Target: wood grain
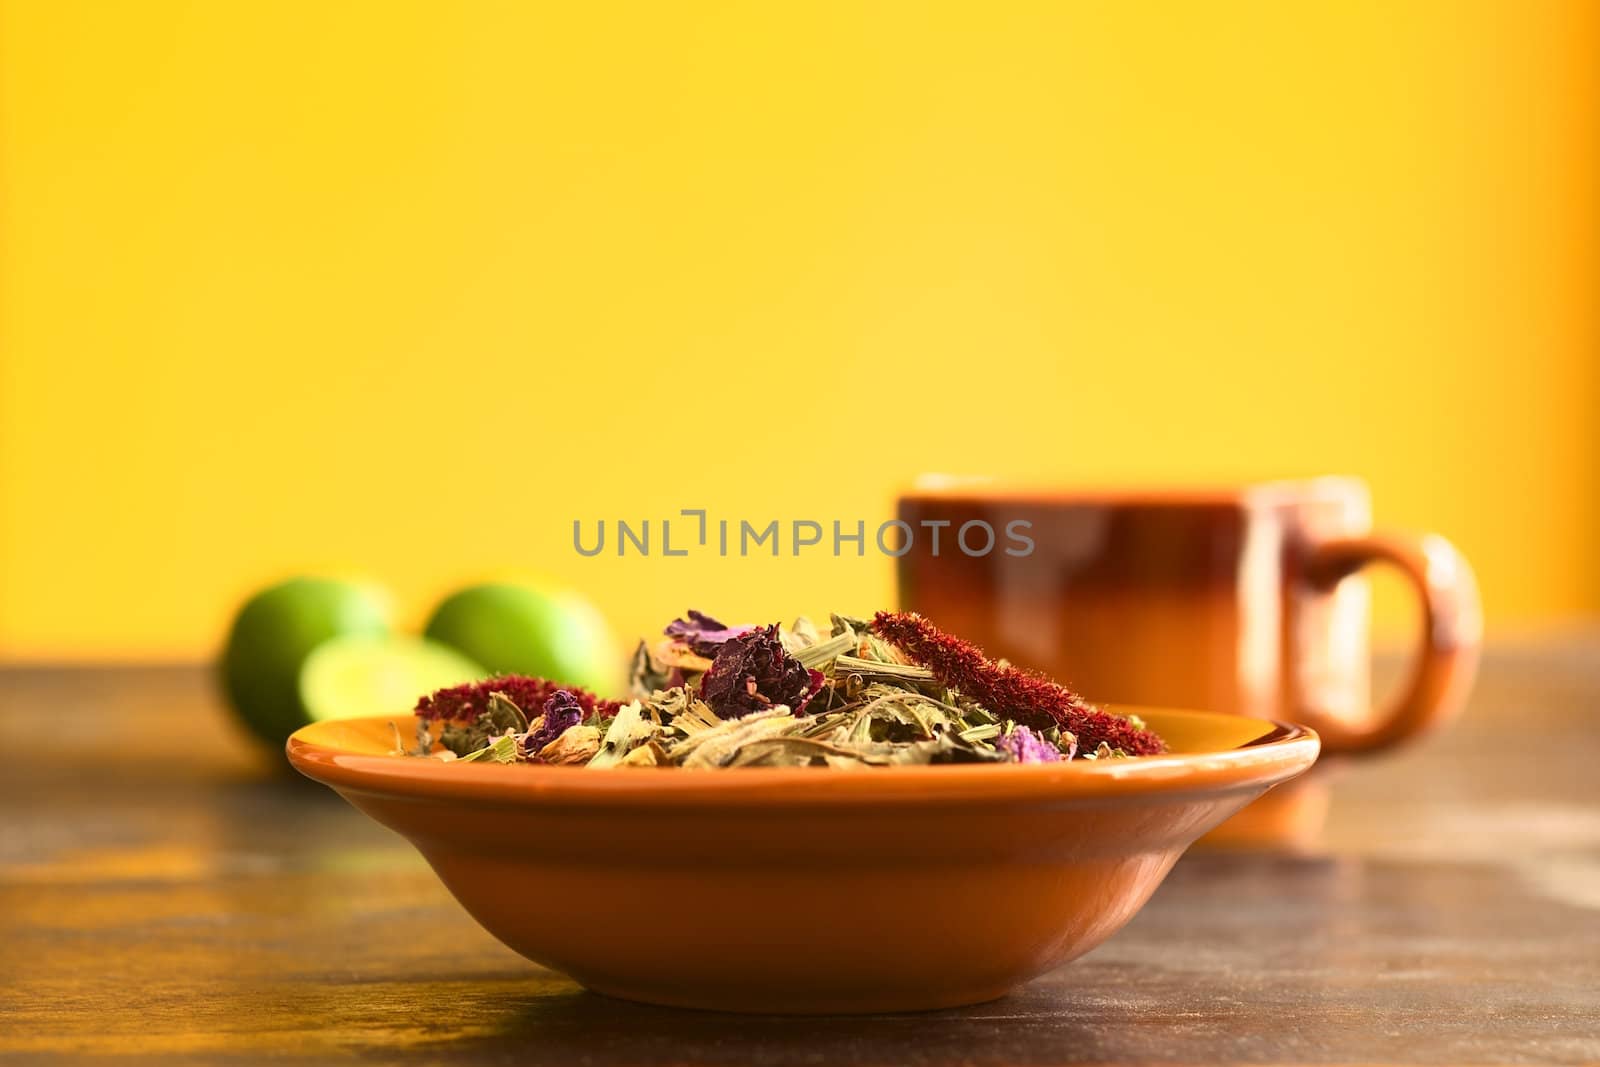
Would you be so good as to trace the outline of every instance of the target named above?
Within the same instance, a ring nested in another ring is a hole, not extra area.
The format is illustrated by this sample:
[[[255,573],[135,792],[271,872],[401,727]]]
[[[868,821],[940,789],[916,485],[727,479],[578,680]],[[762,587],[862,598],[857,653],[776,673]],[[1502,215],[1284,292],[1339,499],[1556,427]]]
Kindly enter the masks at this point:
[[[1471,708],[1457,730],[1412,752],[1347,770],[1322,850],[1304,855],[1190,854],[1139,918],[1103,948],[992,1005],[944,1013],[848,1019],[739,1018],[642,1007],[598,997],[513,955],[475,927],[406,844],[234,735],[198,667],[0,670],[0,815],[0,1058],[10,1062],[318,1062],[828,1064],[1600,1062],[1600,634],[1491,650]]]

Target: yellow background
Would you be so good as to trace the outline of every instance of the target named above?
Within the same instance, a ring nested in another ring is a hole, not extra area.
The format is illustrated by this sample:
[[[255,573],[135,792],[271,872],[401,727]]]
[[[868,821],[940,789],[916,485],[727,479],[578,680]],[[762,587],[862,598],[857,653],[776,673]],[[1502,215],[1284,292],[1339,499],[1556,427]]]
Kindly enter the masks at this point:
[[[452,583],[506,567],[539,569],[590,591],[624,633],[696,605],[741,618],[884,602],[893,591],[884,559],[581,559],[570,547],[572,518],[658,517],[694,505],[731,518],[887,518],[894,489],[923,469],[1063,480],[1194,480],[1341,470],[1371,480],[1380,521],[1446,531],[1478,565],[1492,627],[1568,617],[1600,607],[1597,334],[1597,5],[1590,3],[531,4],[10,2],[0,31],[0,654],[15,658],[205,654],[216,644],[234,599],[259,582],[297,569],[357,569],[391,582],[414,614]]]

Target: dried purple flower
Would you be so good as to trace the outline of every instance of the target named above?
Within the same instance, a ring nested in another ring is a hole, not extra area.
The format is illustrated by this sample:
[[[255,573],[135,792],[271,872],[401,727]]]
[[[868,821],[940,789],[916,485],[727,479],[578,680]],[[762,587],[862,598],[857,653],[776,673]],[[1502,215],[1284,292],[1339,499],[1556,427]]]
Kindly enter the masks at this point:
[[[687,612],[689,619],[676,619],[665,627],[664,633],[668,636],[684,642],[697,654],[709,658],[714,658],[724,643],[758,629],[752,625],[727,626],[706,614],[691,609]]]
[[[1014,763],[1040,763],[1061,761],[1062,753],[1056,745],[1041,737],[1027,726],[1018,725],[1009,733],[995,741],[995,746],[998,751],[1008,754]]]
[[[700,681],[700,696],[721,719],[733,719],[777,705],[786,705],[798,716],[822,686],[825,677],[819,672],[809,670],[785,650],[780,639],[778,625],[774,625],[729,638],[723,642],[710,668]]]
[[[534,760],[544,747],[555,740],[568,729],[581,723],[586,714],[585,708],[577,695],[570,689],[562,689],[552,693],[544,703],[542,716],[530,730],[518,739],[519,750],[524,759]]]

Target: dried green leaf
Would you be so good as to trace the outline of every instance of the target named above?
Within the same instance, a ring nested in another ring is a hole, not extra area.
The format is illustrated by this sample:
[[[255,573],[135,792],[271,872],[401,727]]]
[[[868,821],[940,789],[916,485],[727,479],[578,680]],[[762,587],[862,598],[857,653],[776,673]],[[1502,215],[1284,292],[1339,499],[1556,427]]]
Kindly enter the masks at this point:
[[[605,734],[596,753],[588,763],[589,767],[605,767],[615,765],[630,751],[654,735],[660,728],[643,714],[643,704],[637,699],[620,708]]]
[[[799,616],[789,628],[780,631],[780,639],[786,651],[798,658],[800,652],[818,643],[821,639],[819,631],[813,622],[807,616]]]
[[[490,741],[490,734],[485,728],[476,723],[471,724],[445,723],[439,738],[439,744],[449,751],[462,758],[487,746]]]
[[[736,753],[740,746],[758,738],[796,730],[803,722],[792,715],[786,707],[779,706],[752,714],[736,720],[726,720],[716,727],[700,731],[669,749],[673,761],[684,767],[710,767],[723,766]]]
[[[500,692],[491,692],[488,699],[486,714],[489,720],[489,728],[496,734],[512,731],[522,733],[529,729],[529,720],[523,711],[507,696]]]
[[[429,722],[425,719],[419,717],[416,721],[416,747],[408,753],[412,755],[425,757],[432,753],[435,742]]]
[[[888,681],[909,687],[939,687],[933,673],[924,668],[887,661],[841,654],[833,660],[831,676],[854,675],[869,681]]]
[[[796,659],[809,669],[823,669],[840,655],[852,651],[858,642],[853,634],[846,633],[833,636],[792,652]]]
[[[667,687],[671,669],[659,662],[653,654],[648,643],[641,640],[636,648],[631,661],[629,691],[632,696],[641,698],[649,696],[653,692]]]
[[[517,762],[518,758],[516,739],[512,734],[504,734],[494,739],[492,743],[481,749],[459,757],[461,762],[490,762],[506,764]]]

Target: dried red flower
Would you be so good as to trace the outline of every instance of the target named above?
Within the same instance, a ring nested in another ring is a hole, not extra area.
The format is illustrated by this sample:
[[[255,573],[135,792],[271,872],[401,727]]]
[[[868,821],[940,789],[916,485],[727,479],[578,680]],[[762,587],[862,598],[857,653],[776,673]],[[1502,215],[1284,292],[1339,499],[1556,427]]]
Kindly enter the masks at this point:
[[[720,718],[733,719],[780,704],[787,706],[799,716],[824,683],[824,676],[819,672],[809,670],[783,648],[778,626],[774,624],[727,640],[721,646],[710,668],[700,680],[700,696]]]
[[[992,662],[974,645],[939,630],[929,621],[916,613],[878,612],[871,627],[881,637],[897,647],[913,662],[933,672],[940,683],[983,705],[987,710],[1038,730],[1055,726],[1074,735],[1080,751],[1093,752],[1102,742],[1131,755],[1153,755],[1164,751],[1165,745],[1157,735],[1090,704],[1070,690],[1032,672]]]
[[[612,715],[620,706],[620,702],[601,699],[584,689],[567,686],[544,679],[525,676],[508,675],[439,690],[420,699],[415,708],[415,714],[427,721],[473,722],[487,709],[489,694],[499,692],[512,701],[531,721],[544,714],[547,703],[559,693],[568,693],[587,717],[596,713]]]

